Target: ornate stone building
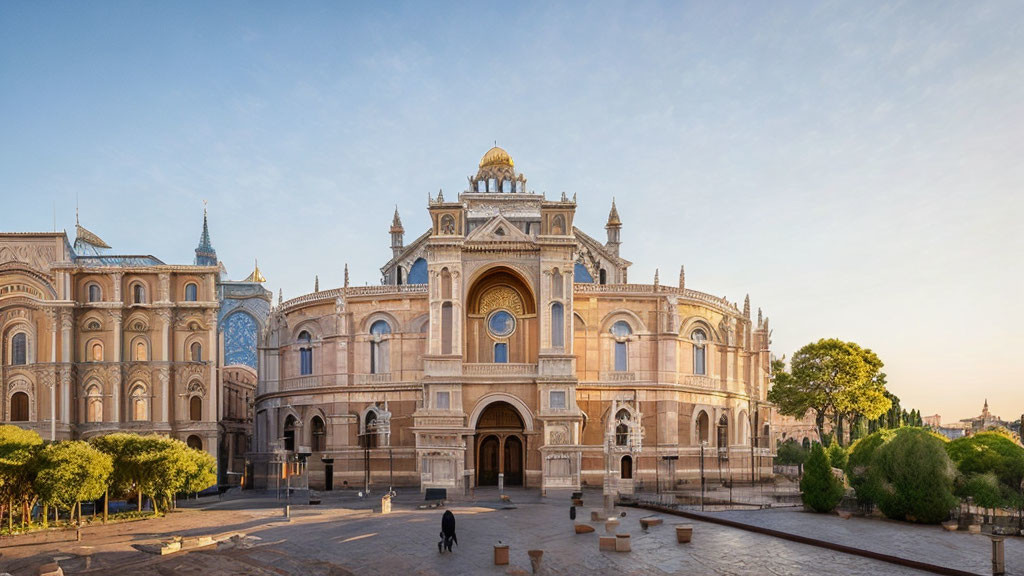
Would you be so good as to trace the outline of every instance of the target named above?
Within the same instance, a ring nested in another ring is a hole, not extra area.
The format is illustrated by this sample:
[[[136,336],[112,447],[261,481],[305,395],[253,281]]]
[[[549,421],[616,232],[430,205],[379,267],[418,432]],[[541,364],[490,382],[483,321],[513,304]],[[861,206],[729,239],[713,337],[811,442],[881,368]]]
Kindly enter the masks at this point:
[[[3,420],[36,430],[46,439],[87,438],[115,431],[154,432],[173,436],[216,455],[218,405],[215,363],[217,346],[217,259],[184,266],[166,264],[151,255],[108,255],[109,246],[94,234],[77,224],[74,246],[64,233],[0,234],[0,329],[3,364]],[[205,246],[212,252],[204,219]]]
[[[613,201],[603,244],[574,226],[576,196],[551,200],[526,190],[527,181],[504,150],[496,147],[485,153],[466,191],[450,201],[440,192],[428,202],[431,228],[407,246],[397,209],[390,228],[392,259],[382,267],[382,286],[356,287],[346,285],[284,301],[272,310],[261,345],[255,415],[254,479],[257,485],[273,485],[283,460],[308,454],[308,478],[312,488],[393,484],[462,489],[480,485],[515,485],[538,488],[601,485],[621,493],[658,483],[665,488],[698,479],[702,463],[709,475],[740,480],[771,473],[769,382],[769,332],[767,319],[752,319],[748,300],[741,308],[723,298],[688,288],[681,268],[677,284],[637,284],[626,281],[630,262],[620,257],[622,222]]]

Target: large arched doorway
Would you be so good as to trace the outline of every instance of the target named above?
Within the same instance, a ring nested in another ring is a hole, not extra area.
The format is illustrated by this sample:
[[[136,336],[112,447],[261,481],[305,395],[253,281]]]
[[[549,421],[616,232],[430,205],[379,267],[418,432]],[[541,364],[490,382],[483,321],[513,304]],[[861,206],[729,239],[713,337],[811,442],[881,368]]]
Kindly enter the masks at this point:
[[[524,445],[524,423],[517,410],[510,403],[499,401],[488,405],[481,414],[476,426],[477,470],[477,486],[498,486],[499,476],[503,476],[503,486],[522,486],[524,482],[525,452]]]

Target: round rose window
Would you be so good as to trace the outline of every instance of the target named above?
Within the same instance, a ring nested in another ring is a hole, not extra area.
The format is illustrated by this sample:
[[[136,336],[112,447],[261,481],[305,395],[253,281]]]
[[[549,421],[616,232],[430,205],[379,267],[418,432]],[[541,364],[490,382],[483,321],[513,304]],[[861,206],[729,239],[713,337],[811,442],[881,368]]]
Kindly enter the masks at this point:
[[[514,332],[516,325],[515,317],[507,311],[503,310],[498,310],[491,314],[487,321],[488,332],[495,338],[506,338]]]

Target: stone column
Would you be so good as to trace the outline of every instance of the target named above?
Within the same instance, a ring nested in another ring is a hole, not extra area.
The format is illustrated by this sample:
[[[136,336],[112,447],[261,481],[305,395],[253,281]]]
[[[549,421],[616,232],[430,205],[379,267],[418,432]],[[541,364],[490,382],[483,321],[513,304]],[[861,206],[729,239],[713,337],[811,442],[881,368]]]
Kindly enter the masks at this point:
[[[72,337],[73,315],[71,310],[66,310],[60,315],[61,331],[61,356],[62,362],[70,364],[74,361],[72,354],[73,347]],[[62,389],[62,400],[61,411],[62,423],[66,424],[70,424],[70,409],[71,397],[70,374],[66,379],[62,373],[61,385]]]
[[[172,313],[170,309],[158,309],[157,314],[161,321],[162,335],[163,344],[161,361],[168,367],[159,372],[161,388],[161,421],[170,423],[170,418],[169,409],[171,400],[169,396],[169,369],[172,360],[171,353],[171,329]],[[161,275],[161,283],[163,279]]]
[[[217,316],[215,310],[210,309],[206,311],[205,318],[208,324],[208,352],[207,356],[208,376],[208,381],[207,388],[209,392],[209,397],[205,416],[205,420],[209,422],[217,422],[218,418],[220,401],[220,391],[218,386],[217,363],[215,360],[217,353]],[[210,277],[212,283],[212,274]]]
[[[120,376],[122,355],[122,325],[123,319],[120,311],[112,312],[114,345],[113,346],[113,356],[112,361],[115,363],[116,373],[113,378],[112,391],[113,406],[112,417],[112,421],[116,423],[120,421],[121,380]]]

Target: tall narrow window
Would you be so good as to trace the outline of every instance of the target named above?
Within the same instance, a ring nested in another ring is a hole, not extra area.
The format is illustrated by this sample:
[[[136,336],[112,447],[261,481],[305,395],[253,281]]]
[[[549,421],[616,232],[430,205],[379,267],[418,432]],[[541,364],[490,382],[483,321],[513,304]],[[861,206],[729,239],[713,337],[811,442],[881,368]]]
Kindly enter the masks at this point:
[[[389,349],[389,341],[388,337],[391,333],[391,329],[388,323],[382,320],[378,320],[371,325],[370,333],[371,339],[371,374],[382,374],[390,371],[389,362],[390,358]]]
[[[617,446],[625,446],[628,444],[629,434],[630,413],[624,409],[620,409],[616,415],[615,441]]]
[[[326,433],[324,421],[319,416],[315,416],[311,421],[311,450],[314,452],[323,452],[326,448]]]
[[[11,396],[11,408],[10,417],[11,421],[29,421],[29,396],[24,392],[17,392]]]
[[[698,416],[697,421],[697,437],[698,443],[709,442],[709,419],[708,415],[705,411],[701,411]]]
[[[706,375],[706,335],[703,330],[697,329],[692,332],[691,337],[693,341],[694,374],[701,375]]]
[[[563,276],[560,271],[556,268],[551,275],[551,286],[552,298],[557,299],[562,299],[564,294],[564,285]]]
[[[620,475],[621,479],[632,479],[632,457],[628,455],[624,455],[621,461],[621,473]]]
[[[198,297],[198,288],[197,284],[193,283],[188,283],[185,288],[185,300],[188,301],[193,302],[197,301]]]
[[[451,354],[453,347],[453,308],[451,302],[443,302],[441,310],[441,322],[442,354]]]
[[[494,363],[508,363],[508,344],[504,342],[499,342],[494,344]]]
[[[441,300],[448,300],[452,299],[452,281],[451,274],[447,268],[443,268],[440,275],[441,289]]]
[[[300,354],[300,375],[311,375],[313,372],[313,352],[311,344],[311,336],[307,331],[303,331],[299,334]]]
[[[191,361],[194,362],[202,362],[202,345],[198,342],[193,342],[190,347]]]
[[[563,216],[559,214],[554,217],[552,221],[552,225],[551,232],[552,235],[564,235],[566,228],[565,220]]]
[[[133,303],[137,304],[141,304],[145,303],[145,290],[143,285],[139,283],[133,285]]]
[[[563,305],[557,302],[552,305],[551,312],[551,345],[555,348],[560,348],[564,347],[564,320]]]
[[[399,265],[396,269],[396,284],[398,285],[402,285],[403,283],[403,273],[402,269]]]
[[[283,431],[284,449],[287,451],[291,452],[295,451],[296,418],[290,415],[286,419]]]
[[[438,391],[436,394],[435,408],[441,410],[449,410],[451,402],[450,391]]]
[[[94,342],[91,346],[91,361],[96,362],[103,362],[103,345],[99,342]]]
[[[603,285],[607,284],[607,274],[606,270],[602,268],[599,272],[599,282],[602,286]]]
[[[624,321],[618,321],[611,327],[611,332],[615,340],[614,345],[614,371],[626,371],[628,368],[628,341],[629,337],[632,333],[631,327]]]
[[[103,402],[99,386],[93,385],[88,388],[86,398],[86,416],[87,422],[94,423],[103,421]]]
[[[27,335],[22,332],[14,335],[12,339],[12,356],[11,363],[14,365],[23,365],[27,364]]]
[[[202,421],[202,400],[200,396],[196,395],[190,398],[189,406],[190,421]]]
[[[141,385],[135,387],[131,394],[130,402],[132,413],[132,417],[133,421],[144,421],[148,420],[148,401],[146,397],[146,389]]]
[[[366,413],[364,424],[364,431],[361,439],[361,443],[364,448],[376,448],[377,446],[378,435],[377,426],[377,414],[375,410],[371,410]]]
[[[101,301],[102,297],[100,286],[94,283],[88,286],[88,298],[89,302],[97,302]]]
[[[142,341],[136,343],[135,352],[135,360],[140,362],[147,361],[148,357],[148,352],[146,343]]]

